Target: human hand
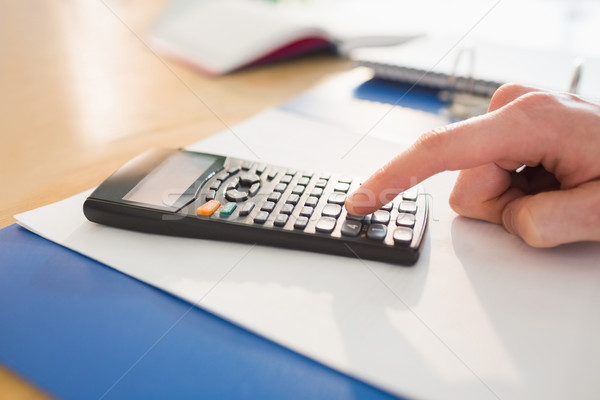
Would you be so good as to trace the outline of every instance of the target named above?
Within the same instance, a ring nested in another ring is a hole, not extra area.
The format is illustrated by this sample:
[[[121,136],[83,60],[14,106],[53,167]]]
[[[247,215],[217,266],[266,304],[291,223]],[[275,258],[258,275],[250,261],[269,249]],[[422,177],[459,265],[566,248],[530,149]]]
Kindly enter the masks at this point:
[[[487,114],[437,129],[423,135],[408,149],[396,157],[379,170],[348,198],[345,205],[350,214],[364,215],[374,211],[393,199],[397,194],[437,173],[448,170],[461,170],[450,198],[450,205],[458,214],[504,225],[506,230],[519,236],[529,244],[536,247],[551,247],[564,243],[587,240],[600,241],[600,106],[570,94],[543,92],[510,83],[499,88],[492,98]],[[529,166],[519,174],[514,171],[524,164]]]

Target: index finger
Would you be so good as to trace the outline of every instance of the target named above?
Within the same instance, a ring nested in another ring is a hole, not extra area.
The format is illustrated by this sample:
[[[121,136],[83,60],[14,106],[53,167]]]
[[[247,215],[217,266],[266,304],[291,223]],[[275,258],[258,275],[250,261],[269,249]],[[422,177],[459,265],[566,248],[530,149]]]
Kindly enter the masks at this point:
[[[547,144],[554,142],[548,139],[548,134],[557,131],[557,124],[545,109],[551,94],[537,92],[525,95],[513,102],[499,109],[487,114],[437,129],[423,135],[408,149],[389,162],[366,181],[357,191],[350,195],[345,205],[349,213],[360,215],[367,214],[376,210],[393,199],[397,194],[442,171],[467,169],[498,161],[514,161],[515,168],[525,163],[535,165],[539,163],[547,152]],[[540,140],[543,133],[545,140]]]

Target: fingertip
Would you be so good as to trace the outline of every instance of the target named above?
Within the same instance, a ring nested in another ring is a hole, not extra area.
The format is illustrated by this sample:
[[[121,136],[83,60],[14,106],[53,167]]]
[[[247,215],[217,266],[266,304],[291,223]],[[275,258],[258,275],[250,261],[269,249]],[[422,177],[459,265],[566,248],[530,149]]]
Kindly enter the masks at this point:
[[[347,196],[345,203],[345,207],[348,213],[354,215],[364,215],[368,214],[376,209],[375,200],[373,196],[369,194],[370,192],[365,190],[361,188]]]
[[[344,206],[349,214],[355,214],[355,210],[353,198],[354,193],[351,193],[346,199]]]
[[[502,222],[505,229],[510,233],[515,235],[519,235],[518,234],[515,228],[514,221],[514,216],[512,208],[513,207],[507,206],[503,212],[502,217]]]

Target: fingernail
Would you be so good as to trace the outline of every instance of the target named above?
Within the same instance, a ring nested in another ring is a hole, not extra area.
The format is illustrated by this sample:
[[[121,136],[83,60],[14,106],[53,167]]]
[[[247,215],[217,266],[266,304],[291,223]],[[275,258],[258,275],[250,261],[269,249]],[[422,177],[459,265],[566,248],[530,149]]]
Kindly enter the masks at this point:
[[[352,193],[347,197],[347,201],[349,201],[352,203],[361,202],[367,200],[368,198],[367,194],[363,192],[359,189],[356,190],[356,191]]]
[[[503,224],[505,228],[509,233],[513,234],[517,234],[514,224],[514,219],[513,212],[511,208],[507,208],[503,213],[502,220],[503,220]]]

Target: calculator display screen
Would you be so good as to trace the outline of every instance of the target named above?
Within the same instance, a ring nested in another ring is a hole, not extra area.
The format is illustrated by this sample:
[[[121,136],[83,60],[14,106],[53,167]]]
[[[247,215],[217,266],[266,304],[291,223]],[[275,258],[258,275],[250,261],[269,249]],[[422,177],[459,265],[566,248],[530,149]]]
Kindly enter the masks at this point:
[[[131,190],[122,199],[132,201],[150,205],[172,207],[177,201],[195,181],[207,171],[219,158],[218,156],[194,153],[182,152],[178,152],[165,160],[148,174]]]

